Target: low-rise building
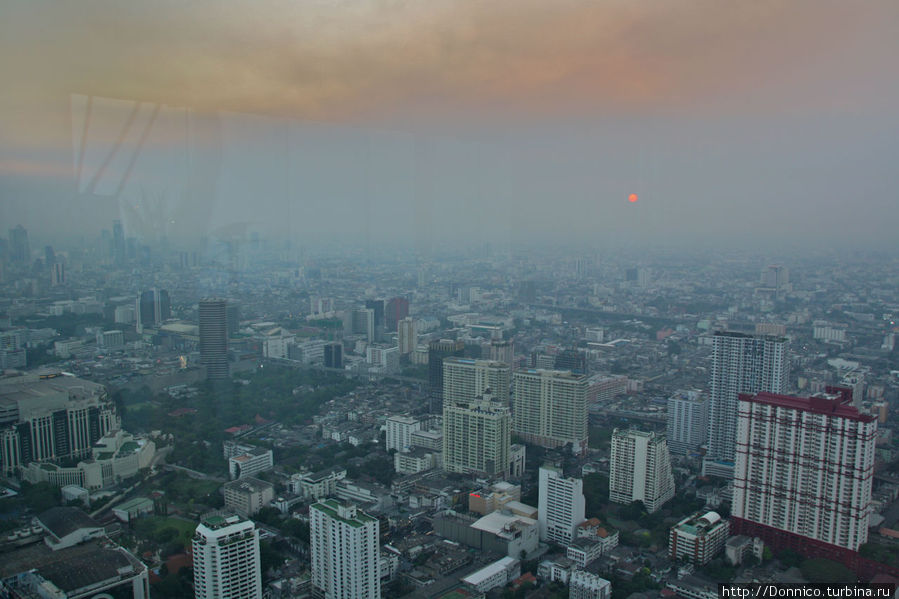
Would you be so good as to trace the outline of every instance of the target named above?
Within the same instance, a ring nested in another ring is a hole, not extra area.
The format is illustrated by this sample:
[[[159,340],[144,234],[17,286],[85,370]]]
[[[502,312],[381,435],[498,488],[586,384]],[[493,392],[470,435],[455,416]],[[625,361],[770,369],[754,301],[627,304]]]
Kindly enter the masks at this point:
[[[111,510],[117,519],[123,522],[129,522],[144,515],[152,514],[154,511],[154,501],[145,497],[135,497],[116,506]]]
[[[484,593],[494,588],[503,586],[521,575],[520,560],[507,556],[463,578],[461,581],[478,592]]]
[[[417,448],[410,451],[402,451],[394,454],[394,465],[395,471],[399,474],[414,474],[426,471],[436,467],[438,462],[437,455],[427,450],[421,448]]]
[[[274,499],[274,487],[271,483],[252,477],[245,477],[224,484],[224,496],[225,506],[246,517],[252,516],[265,507]]]
[[[343,480],[346,476],[346,469],[334,467],[322,470],[314,473],[296,474],[292,475],[288,485],[288,489],[291,493],[306,498],[320,499],[336,495],[336,486],[338,481]]]
[[[241,455],[234,456],[229,459],[229,472],[232,480],[254,475],[260,472],[270,470],[274,467],[273,460],[273,451],[260,447],[254,447],[249,451]]]
[[[571,544],[567,546],[566,556],[579,567],[583,568],[603,555],[603,545],[597,540],[586,537],[580,537],[572,540]]]
[[[724,548],[730,529],[729,522],[721,518],[718,513],[710,511],[703,514],[698,513],[683,519],[678,524],[671,528],[669,538],[669,555],[671,559],[688,561],[702,566],[707,563]]]
[[[610,581],[591,573],[581,570],[572,571],[569,581],[569,599],[609,599],[611,595],[611,585]]]

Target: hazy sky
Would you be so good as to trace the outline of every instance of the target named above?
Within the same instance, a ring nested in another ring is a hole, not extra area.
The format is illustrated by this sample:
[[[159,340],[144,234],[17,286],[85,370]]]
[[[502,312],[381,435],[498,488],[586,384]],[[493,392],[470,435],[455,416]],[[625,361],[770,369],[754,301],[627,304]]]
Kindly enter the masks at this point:
[[[626,0],[425,0],[156,1],[0,2],[0,221],[4,230],[20,222],[40,239],[70,233],[92,235],[120,217],[129,233],[147,238],[238,234],[247,229],[317,240],[350,238],[422,245],[427,238],[516,242],[532,239],[640,241],[715,238],[764,244],[780,239],[894,246],[899,219],[899,1],[754,0],[750,2]],[[632,191],[641,197],[637,205],[626,202]]]

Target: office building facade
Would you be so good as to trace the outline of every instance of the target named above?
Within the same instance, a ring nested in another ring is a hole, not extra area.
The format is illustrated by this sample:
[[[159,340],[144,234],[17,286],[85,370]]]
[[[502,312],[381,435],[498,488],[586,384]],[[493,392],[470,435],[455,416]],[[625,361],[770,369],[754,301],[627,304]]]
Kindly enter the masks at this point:
[[[93,445],[111,431],[121,428],[119,418],[104,386],[69,375],[45,373],[12,377],[0,379],[0,465],[5,476],[14,476],[28,463],[91,458]]]
[[[228,348],[227,302],[223,299],[204,299],[199,302],[199,340],[201,361],[206,367],[208,379],[225,379],[229,377]]]

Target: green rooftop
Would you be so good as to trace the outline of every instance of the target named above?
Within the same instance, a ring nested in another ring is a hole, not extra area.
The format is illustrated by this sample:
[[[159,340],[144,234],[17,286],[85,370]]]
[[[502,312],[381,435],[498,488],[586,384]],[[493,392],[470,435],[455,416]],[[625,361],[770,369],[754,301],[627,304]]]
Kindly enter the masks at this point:
[[[342,505],[339,501],[332,499],[328,499],[312,505],[310,509],[316,509],[323,512],[334,519],[355,527],[360,527],[367,523],[374,522],[377,520],[360,510],[356,509],[356,517],[352,519],[344,518],[339,515],[339,511],[341,507],[348,507]]]
[[[138,443],[133,441],[125,442],[121,447],[119,451],[120,455],[124,455],[136,451],[139,447]]]

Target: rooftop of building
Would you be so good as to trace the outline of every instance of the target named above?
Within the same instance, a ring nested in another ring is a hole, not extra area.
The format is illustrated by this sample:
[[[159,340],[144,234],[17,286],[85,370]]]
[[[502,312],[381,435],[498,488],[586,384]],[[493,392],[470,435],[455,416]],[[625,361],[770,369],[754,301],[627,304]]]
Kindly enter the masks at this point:
[[[733,331],[716,331],[714,335],[716,337],[726,337],[739,338],[758,339],[782,341],[786,341],[786,338],[777,336],[760,334],[752,334]]]
[[[587,377],[584,373],[573,372],[570,370],[546,369],[530,368],[522,368],[515,372],[516,375],[520,375],[524,374],[574,380],[587,382]]]
[[[69,398],[79,396],[90,397],[103,394],[105,387],[100,384],[58,371],[39,371],[35,373],[31,373],[0,377],[0,403],[4,403],[41,398],[47,398],[58,397],[65,393]]]
[[[124,511],[128,511],[148,506],[152,507],[154,502],[150,499],[145,497],[135,497],[115,506],[113,509]]]
[[[497,535],[513,527],[521,525],[528,526],[536,525],[537,521],[526,517],[500,511],[495,511],[482,517],[471,524],[471,527],[480,530]]]
[[[746,402],[764,404],[782,408],[808,412],[863,422],[871,422],[876,420],[876,416],[862,413],[852,405],[852,390],[840,387],[827,387],[827,392],[819,393],[809,397],[802,397],[763,392],[755,394],[739,394],[739,401]]]
[[[493,576],[514,566],[519,561],[514,558],[508,556],[492,563],[462,579],[466,583],[476,586],[487,580]]]
[[[310,510],[315,509],[324,513],[331,518],[355,527],[360,527],[368,523],[377,521],[375,518],[358,509],[354,509],[354,517],[349,518],[344,516],[346,510],[354,506],[346,504],[334,499],[328,499],[314,504],[310,506]]]
[[[140,573],[146,568],[140,561],[126,551],[105,541],[101,542],[94,541],[56,551],[51,549],[42,543],[33,544],[4,554],[0,564],[0,578],[6,578],[32,569],[65,592],[69,593],[112,578]]]
[[[211,530],[217,530],[231,525],[241,523],[247,519],[239,515],[225,511],[209,512],[200,518],[200,523]]]
[[[225,483],[224,488],[229,491],[239,491],[247,493],[254,493],[261,492],[268,489],[274,489],[274,484],[252,477],[245,477],[243,478]]]
[[[697,513],[684,519],[675,526],[677,530],[687,534],[700,535],[727,524],[727,521],[722,519],[718,513],[713,511],[709,511],[701,514]]]
[[[331,477],[338,473],[345,473],[345,469],[340,467],[330,467],[311,473],[303,474],[301,477],[302,480],[313,483],[322,481]]]
[[[43,526],[56,537],[60,539],[82,528],[103,528],[100,524],[80,509],[73,507],[53,507],[40,514],[37,518]]]

